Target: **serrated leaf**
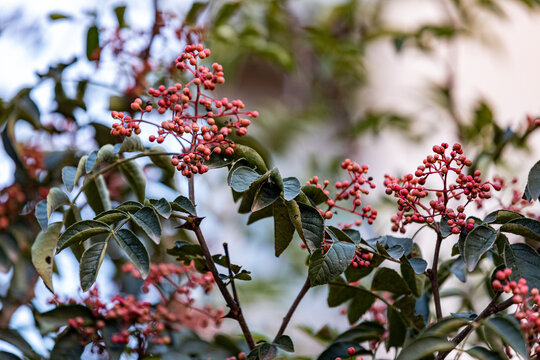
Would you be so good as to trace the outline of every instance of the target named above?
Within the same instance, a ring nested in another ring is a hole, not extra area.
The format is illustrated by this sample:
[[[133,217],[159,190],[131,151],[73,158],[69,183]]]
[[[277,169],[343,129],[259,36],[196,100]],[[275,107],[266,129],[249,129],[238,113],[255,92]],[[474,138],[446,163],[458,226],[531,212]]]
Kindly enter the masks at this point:
[[[129,217],[129,214],[121,210],[116,209],[112,209],[103,212],[97,215],[94,219],[94,220],[102,222],[108,224],[114,224]]]
[[[285,203],[281,199],[275,203],[273,207],[274,229],[275,256],[278,258],[289,245],[292,239],[294,234],[295,228],[290,219],[287,207]]]
[[[47,218],[50,218],[53,212],[63,205],[69,205],[70,201],[68,196],[60,189],[56,187],[54,187],[49,190],[47,197]]]
[[[286,335],[282,335],[281,337],[277,339],[274,343],[275,344],[280,348],[285,351],[290,352],[294,352],[294,345],[290,337]]]
[[[517,281],[521,278],[526,278],[529,289],[536,288],[540,289],[540,257],[536,251],[530,246],[526,244],[518,243],[510,245],[506,244],[504,252],[504,257],[505,265],[512,270],[511,280]]]
[[[196,210],[194,205],[187,197],[180,195],[171,203],[170,204],[173,210],[182,212],[187,213],[192,215],[196,215]]]
[[[501,232],[506,232],[511,233],[525,237],[536,241],[540,241],[540,222],[534,219],[530,218],[517,218],[506,223],[501,226],[499,230]]]
[[[310,259],[308,272],[311,283],[311,286],[326,284],[334,278],[344,272],[346,268],[350,265],[355,253],[356,247],[352,244],[344,242],[339,242],[332,245],[324,256],[321,249],[314,251]]]
[[[412,293],[405,281],[395,270],[381,267],[377,271],[374,276],[372,283],[371,290],[377,290],[388,291],[393,293],[397,295],[408,294]]]
[[[72,166],[67,166],[62,169],[62,180],[68,192],[72,191],[75,185],[75,179],[77,171],[77,168],[76,168]]]
[[[285,200],[289,201],[294,199],[299,194],[301,189],[301,185],[299,181],[296,177],[288,177],[283,179],[283,194]]]
[[[318,205],[328,200],[329,198],[319,186],[313,185],[309,184],[311,185],[305,185],[301,187],[301,191],[309,198],[314,205]]]
[[[473,271],[481,257],[494,245],[496,238],[496,231],[491,227],[484,225],[479,225],[467,234],[464,245],[463,259],[469,272]]]
[[[108,241],[111,235],[108,236],[106,241],[97,242],[85,250],[81,258],[80,263],[80,281],[81,287],[83,291],[87,291],[93,285],[95,281],[106,252]]]
[[[149,256],[146,248],[140,240],[130,230],[126,229],[121,229],[114,233],[114,237],[117,243],[135,266],[141,275],[144,280],[148,276],[150,264]]]
[[[145,198],[146,184],[146,179],[141,167],[137,162],[133,161],[128,161],[120,164],[119,168],[122,174],[126,179],[126,180],[136,196],[138,201],[143,202]]]
[[[432,355],[437,352],[446,351],[452,350],[456,345],[445,338],[436,336],[426,336],[424,337],[420,337],[413,340],[406,345],[399,354],[396,360],[417,360],[429,355]]]
[[[148,207],[144,207],[135,213],[130,216],[133,220],[149,238],[157,244],[161,243],[160,242],[161,236],[161,225],[158,217],[152,208]]]
[[[170,217],[172,209],[170,203],[164,198],[162,198],[158,200],[154,199],[149,199],[151,205],[158,214],[162,217],[166,219]]]
[[[139,136],[135,135],[131,135],[133,136],[127,137],[125,138],[119,150],[119,153],[132,152],[141,152],[145,150],[145,148]]]
[[[32,262],[37,272],[40,276],[48,289],[54,294],[52,279],[54,258],[54,251],[58,241],[58,237],[62,228],[62,221],[49,225],[46,231],[41,231],[37,236],[32,246],[31,251]]]
[[[102,174],[94,177],[90,176],[85,179],[83,184],[84,188],[84,193],[90,206],[95,213],[98,214],[111,209],[110,197],[108,189]]]
[[[35,211],[35,216],[40,226],[43,230],[46,230],[48,225],[47,206],[47,201],[45,200],[41,200],[36,204]]]
[[[300,236],[306,245],[310,252],[314,251],[320,247],[323,241],[324,235],[324,221],[318,210],[310,206],[305,205],[301,203],[298,203],[298,208],[300,212],[301,228],[301,232],[299,231]]]
[[[500,315],[498,314],[487,319],[483,323],[484,325],[500,337],[505,343],[509,345],[519,354],[525,358],[528,358],[528,353],[527,346],[523,337],[523,333],[521,331],[519,323],[512,315]]]
[[[231,185],[232,189],[238,192],[242,193],[248,190],[253,183],[258,180],[263,176],[258,173],[247,166],[242,166],[236,169],[235,169],[231,176]]]
[[[74,224],[67,228],[58,240],[57,247],[57,253],[70,246],[73,244],[78,243],[87,239],[95,235],[111,232],[111,228],[105,223],[99,221],[91,220],[84,220]]]

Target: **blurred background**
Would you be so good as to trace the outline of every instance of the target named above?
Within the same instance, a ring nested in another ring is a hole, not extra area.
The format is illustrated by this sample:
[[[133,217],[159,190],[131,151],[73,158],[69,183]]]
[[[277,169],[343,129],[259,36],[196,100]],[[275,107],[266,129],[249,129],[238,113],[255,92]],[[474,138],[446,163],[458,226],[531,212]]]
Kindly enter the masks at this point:
[[[83,1],[73,0],[43,2],[2,0],[0,16],[0,122],[2,133],[0,189],[18,184],[25,197],[16,210],[27,215],[52,185],[60,185],[60,169],[101,145],[121,141],[108,135],[112,121],[110,110],[128,109],[130,102],[151,86],[172,83],[171,65],[186,44],[202,42],[213,51],[209,61],[223,64],[227,82],[217,90],[217,96],[242,99],[248,109],[261,113],[250,128],[250,135],[241,141],[263,153],[269,163],[279,168],[283,176],[295,176],[305,182],[314,174],[323,179],[339,180],[339,163],[346,157],[368,165],[378,187],[367,200],[380,211],[376,224],[359,228],[363,236],[371,237],[390,232],[390,216],[397,210],[382,193],[384,173],[400,176],[415,169],[435,144],[460,142],[476,167],[489,177],[497,174],[510,181],[517,177],[516,189],[523,190],[528,169],[540,158],[540,132],[535,131],[535,120],[540,111],[540,5],[537,0],[353,0],[349,1],[269,0],[190,2],[179,0]],[[232,259],[252,272],[253,281],[239,284],[251,328],[259,333],[274,333],[304,279],[306,255],[297,242],[279,259],[273,257],[273,223],[264,221],[245,227],[247,217],[238,215],[222,169],[196,180],[199,212],[206,215],[204,227],[213,252],[221,252],[221,242],[228,241]],[[29,263],[29,249],[39,228],[29,214],[26,219],[9,218],[10,226],[0,226],[1,295],[0,326],[17,328],[44,355],[52,345],[51,339],[43,339],[33,324],[32,313],[47,309],[49,294]],[[325,288],[311,290],[293,318],[291,336],[300,338],[297,353],[310,357],[324,349],[324,331],[314,335],[327,324],[326,331],[342,330],[350,326],[338,308],[328,309]],[[185,180],[142,161],[148,176],[147,195],[171,199],[186,190]],[[56,288],[61,296],[78,295],[77,263],[72,254],[62,254],[57,260]],[[115,276],[119,262],[114,256],[106,260],[97,280],[101,290],[108,296],[122,289]],[[117,198],[132,196],[123,180],[112,176],[106,180],[115,185]],[[424,239],[422,251],[429,262],[433,241]],[[221,331],[237,332],[236,324],[225,322]],[[500,202],[510,203],[513,193],[501,194]],[[449,292],[454,285],[475,295],[456,281],[445,286]],[[483,303],[459,305],[480,308]],[[447,244],[444,254],[449,254],[452,244]]]

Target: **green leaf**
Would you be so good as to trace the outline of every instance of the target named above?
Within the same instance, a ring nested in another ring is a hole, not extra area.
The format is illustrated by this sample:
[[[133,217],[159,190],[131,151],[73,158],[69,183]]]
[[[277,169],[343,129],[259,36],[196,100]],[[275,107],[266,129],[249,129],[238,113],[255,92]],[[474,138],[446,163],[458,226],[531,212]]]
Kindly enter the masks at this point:
[[[348,307],[347,317],[350,324],[356,323],[360,318],[363,315],[368,311],[375,301],[376,297],[369,293],[364,293],[355,297],[354,297]]]
[[[231,178],[231,185],[232,189],[236,191],[241,193],[247,191],[253,183],[263,177],[255,171],[250,168],[246,166],[242,166],[233,171]]]
[[[506,223],[500,227],[499,231],[511,233],[525,237],[536,241],[540,241],[540,222],[534,219],[530,218],[517,218]]]
[[[274,343],[276,345],[283,350],[289,352],[294,352],[294,346],[292,341],[290,337],[286,335],[283,335],[277,339]]]
[[[47,201],[45,200],[41,200],[36,204],[35,211],[35,216],[40,226],[43,230],[46,230],[48,225],[47,206]]]
[[[171,203],[170,204],[173,210],[182,212],[187,213],[191,215],[196,215],[196,210],[194,205],[189,199],[184,196],[180,195]]]
[[[265,174],[268,170],[266,165],[263,159],[259,154],[259,153],[250,147],[242,144],[236,143],[234,148],[234,152],[233,157],[236,159],[244,158],[250,164],[252,168],[261,174]]]
[[[427,266],[427,262],[424,259],[416,257],[414,258],[412,258],[408,259],[409,262],[414,271],[418,274],[423,274],[426,270]]]
[[[482,223],[497,224],[504,224],[514,219],[519,218],[523,218],[524,216],[516,212],[508,210],[500,209],[502,210],[497,210],[492,212],[485,217]]]
[[[399,354],[396,360],[417,360],[427,356],[432,355],[437,352],[446,351],[452,350],[455,346],[455,344],[449,341],[445,337],[431,336],[425,336],[423,337],[419,337],[413,340],[405,346]]]
[[[70,192],[73,190],[75,183],[75,177],[78,169],[72,166],[67,166],[62,169],[62,180],[68,192]]]
[[[126,26],[124,15],[125,15],[126,6],[117,6],[119,7],[115,7],[114,10],[117,20],[120,29],[121,28],[125,28]]]
[[[32,346],[23,338],[17,330],[5,328],[0,328],[0,340],[4,341],[12,345],[18,349],[26,357],[30,359],[40,359],[41,357],[34,351]]]
[[[413,293],[416,297],[420,297],[423,292],[423,287],[424,281],[417,276],[411,265],[410,265],[405,257],[404,257],[400,266],[401,273],[403,278]]]
[[[265,182],[267,183],[262,184],[255,195],[255,197],[251,209],[252,213],[258,211],[274,203],[280,196],[280,190],[277,186],[269,182]]]
[[[355,253],[356,247],[352,244],[344,242],[339,242],[332,245],[326,254],[323,255],[321,248],[314,251],[310,259],[308,274],[311,282],[311,286],[326,284],[337,276],[344,272],[346,268],[350,265]]]
[[[21,358],[20,358],[14,354],[4,351],[0,351],[0,360],[21,360]]]
[[[184,20],[185,24],[188,25],[194,25],[199,17],[200,13],[202,13],[206,8],[209,4],[209,2],[199,2],[195,1],[192,5]]]
[[[74,180],[74,184],[76,184],[81,177],[82,176],[85,174],[86,174],[85,167],[86,169],[86,161],[88,157],[87,155],[83,155],[79,161],[76,172]]]
[[[442,337],[447,336],[452,333],[456,331],[460,328],[470,323],[470,318],[450,317],[452,318],[448,318],[442,319],[437,322],[424,330],[421,336],[438,336]]]
[[[85,173],[87,174],[93,171],[96,167],[96,161],[98,156],[98,152],[97,150],[93,150],[88,156],[85,163]]]
[[[158,200],[154,199],[150,199],[150,204],[159,215],[164,218],[167,219],[170,217],[172,209],[170,203],[164,198],[162,198]]]
[[[518,243],[511,245],[507,244],[505,247],[504,254],[505,265],[512,270],[511,280],[517,281],[521,278],[526,278],[529,289],[535,288],[540,289],[540,257],[536,251],[530,246],[526,244]]]
[[[84,251],[80,261],[80,281],[81,287],[83,291],[87,291],[94,283],[105,255],[108,242],[109,236],[106,241],[97,242]]]
[[[483,347],[479,346],[474,346],[476,347],[471,348],[466,351],[467,353],[468,354],[476,359],[483,360],[506,360],[502,357],[496,352],[490,351],[487,349]]]
[[[120,170],[123,175],[136,196],[138,201],[143,202],[145,198],[146,183],[146,179],[141,167],[138,163],[132,160],[131,161],[124,162],[119,165]]]
[[[528,182],[526,186],[527,192],[529,196],[529,200],[540,200],[540,161],[538,161],[531,169],[528,175]]]
[[[84,351],[84,346],[81,345],[81,340],[77,331],[70,328],[63,333],[56,339],[56,343],[51,351],[50,356],[51,359],[74,360],[80,360],[81,356]]]
[[[61,13],[50,13],[48,16],[50,20],[56,21],[57,20],[67,19],[71,19],[71,17],[70,15],[66,15]]]
[[[148,276],[150,263],[149,256],[146,248],[140,240],[130,230],[126,229],[121,229],[115,233],[114,237],[118,245],[122,248],[124,252],[135,266],[141,275],[144,280]]]
[[[135,213],[130,216],[136,224],[140,227],[149,238],[157,244],[159,244],[161,237],[161,225],[158,217],[152,208],[146,206],[139,210]]]
[[[52,281],[54,254],[55,249],[58,241],[58,237],[62,228],[62,221],[49,225],[46,231],[42,231],[38,234],[34,243],[32,246],[31,251],[32,262],[38,273],[43,280],[47,288],[53,293],[54,293]]]
[[[69,205],[70,201],[67,195],[60,189],[56,187],[54,187],[49,190],[47,197],[47,218],[50,218],[53,212],[63,205]]]
[[[320,354],[317,360],[334,360],[339,357],[343,359],[347,359],[351,356],[348,355],[348,350],[351,346],[355,348],[356,354],[365,353],[370,353],[361,346],[359,346],[357,342],[347,341],[340,341],[338,342],[332,342],[329,347]]]
[[[129,217],[129,214],[124,211],[116,209],[112,209],[103,212],[97,215],[94,219],[94,220],[102,222],[108,224],[114,224]]]
[[[342,333],[335,339],[334,338],[334,342],[342,342],[349,341],[359,343],[369,340],[380,339],[384,333],[385,329],[382,325],[377,322],[373,321],[364,321],[356,326]]]
[[[120,153],[131,152],[141,152],[145,150],[145,148],[139,136],[135,135],[131,135],[133,136],[127,137],[125,138],[118,152]]]
[[[298,207],[300,212],[301,226],[301,233],[299,230],[299,234],[309,250],[312,252],[319,248],[323,242],[324,234],[324,221],[318,210],[310,206],[305,205],[301,203],[298,203]]]
[[[73,244],[78,243],[87,239],[95,235],[111,232],[111,228],[105,223],[99,221],[91,220],[84,220],[74,224],[67,228],[65,232],[62,234],[58,240],[57,247],[57,253],[70,246]]]
[[[189,259],[189,257],[194,257],[203,256],[202,250],[199,244],[193,244],[189,242],[185,241],[176,241],[174,248],[167,249],[167,253],[173,256],[176,256],[180,258],[180,260]]]
[[[338,306],[347,301],[355,297],[358,293],[357,288],[352,286],[347,285],[341,277],[337,277],[334,282],[329,285],[329,291],[327,301],[329,307],[334,307]],[[365,297],[369,297],[370,293],[366,289],[367,296]],[[333,284],[337,282],[339,284]]]
[[[328,195],[326,195],[322,189],[315,185],[305,185],[301,187],[301,191],[309,198],[314,205],[318,205],[328,200],[329,199]]]
[[[94,26],[89,27],[87,33],[86,52],[87,58],[90,62],[91,61],[97,60],[96,51],[99,47],[99,31],[96,25],[92,25]]]
[[[391,347],[401,347],[405,339],[407,330],[407,326],[401,314],[396,310],[392,307],[387,307],[388,331],[388,337],[386,343],[387,350]]]
[[[102,174],[94,177],[90,176],[85,178],[83,186],[84,186],[84,192],[87,199],[88,203],[97,215],[98,214],[111,209],[110,197],[108,189]]]
[[[217,27],[224,24],[237,12],[240,7],[240,1],[232,1],[228,2],[224,2],[215,17],[213,26]]]
[[[338,241],[342,241],[350,243],[355,243],[344,231],[336,227],[332,226],[328,226],[326,229],[327,234],[332,238],[334,242]]]
[[[492,247],[495,242],[497,232],[491,227],[485,225],[481,225],[476,227],[471,231],[468,234],[465,240],[463,258],[469,272],[473,271],[476,267],[481,257]]]
[[[299,180],[295,177],[288,177],[283,179],[283,184],[284,190],[283,188],[284,199],[288,201],[293,200],[300,193],[301,187]]]
[[[528,353],[527,346],[523,337],[523,333],[521,331],[519,323],[512,315],[500,315],[498,314],[489,318],[483,322],[484,325],[499,336],[505,343],[509,345],[519,354],[525,358],[528,358]]]
[[[133,213],[144,207],[144,205],[138,202],[134,201],[128,201],[124,202],[117,207],[116,210],[119,210],[124,211],[129,213]]]
[[[377,290],[388,291],[393,293],[397,295],[408,294],[412,293],[405,281],[395,270],[381,267],[376,272],[372,281],[371,290]]]
[[[274,210],[273,210],[275,205],[273,206],[269,206],[262,209],[258,211],[254,212],[251,213],[248,218],[247,225],[249,225],[255,222],[265,218],[272,217],[273,215]]]
[[[276,202],[273,207],[274,227],[275,249],[275,256],[278,258],[289,245],[292,239],[294,234],[295,228],[291,221],[289,217],[288,208],[282,199]]]

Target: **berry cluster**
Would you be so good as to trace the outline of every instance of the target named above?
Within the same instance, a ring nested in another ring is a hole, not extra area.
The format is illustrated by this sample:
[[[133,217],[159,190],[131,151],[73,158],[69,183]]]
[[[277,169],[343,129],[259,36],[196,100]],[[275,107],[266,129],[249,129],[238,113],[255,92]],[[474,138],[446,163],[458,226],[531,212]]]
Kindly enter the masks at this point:
[[[502,209],[513,211],[524,215],[528,217],[536,219],[540,221],[540,212],[536,211],[538,207],[534,208],[535,202],[533,201],[528,201],[522,198],[522,189],[515,186],[517,185],[518,179],[514,177],[510,182],[511,185],[508,185],[505,179],[499,176],[495,176],[493,180],[493,185],[495,189],[499,188],[503,188],[503,193],[507,190],[511,191],[512,195],[509,201],[502,198],[501,194],[498,196],[494,196],[494,199],[498,201],[498,207]],[[482,208],[484,203],[480,200],[477,200],[477,207]]]
[[[373,253],[368,252],[362,249],[357,248],[351,264],[354,268],[363,267],[369,267],[371,263],[370,262],[373,258]]]
[[[348,355],[350,356],[350,360],[353,360],[353,357],[351,356],[355,355],[356,351],[357,350],[353,347],[349,347],[347,350]],[[357,360],[363,360],[363,357],[359,356],[358,356],[354,359]],[[342,360],[342,358],[340,357],[336,357],[335,360]]]
[[[521,323],[521,329],[524,334],[530,350],[531,357],[540,357],[540,291],[536,288],[529,290],[526,279],[522,278],[517,281],[508,281],[512,273],[511,269],[507,268],[496,272],[496,278],[492,283],[494,290],[498,292],[513,293],[512,302],[518,306],[515,313],[515,318]]]
[[[369,189],[373,189],[376,187],[371,177],[366,177],[368,170],[368,165],[361,165],[346,158],[341,164],[341,168],[347,171],[349,179],[343,181],[339,181],[334,184],[336,191],[335,197],[330,198],[330,192],[327,190],[330,184],[329,180],[324,180],[321,185],[317,176],[312,177],[306,184],[318,186],[329,198],[326,202],[327,208],[324,212],[320,207],[319,210],[324,219],[331,219],[335,213],[331,210],[338,209],[351,213],[360,217],[360,219],[356,219],[354,223],[338,224],[343,228],[349,228],[354,225],[358,226],[362,224],[362,219],[366,219],[371,225],[377,216],[377,211],[370,206],[363,206],[361,196],[369,194]],[[350,208],[339,205],[338,202],[343,201],[351,200]]]
[[[26,200],[26,196],[19,184],[15,184],[0,190],[0,230],[6,229],[12,221],[16,219]]]
[[[473,175],[466,175],[465,170],[472,165],[472,161],[463,155],[463,150],[460,144],[454,144],[451,151],[447,152],[449,146],[446,142],[441,144],[433,146],[434,155],[427,156],[422,165],[418,166],[414,174],[408,174],[401,178],[385,175],[386,194],[393,195],[398,199],[398,213],[391,219],[394,224],[391,230],[404,233],[406,225],[412,223],[425,223],[433,227],[439,228],[435,221],[437,217],[445,217],[451,232],[458,235],[463,227],[470,231],[474,226],[474,219],[468,219],[464,212],[467,205],[478,199],[487,199],[491,197],[490,191],[492,187],[498,191],[500,187],[489,182],[482,182],[480,171],[476,170]],[[443,183],[439,188],[426,187],[427,180],[433,175]],[[435,194],[435,198],[426,203],[430,194]],[[454,210],[451,203],[459,202]]]
[[[148,136],[151,142],[163,143],[168,136],[175,137],[182,149],[182,153],[172,157],[171,164],[186,177],[190,177],[194,174],[207,172],[208,168],[202,161],[208,161],[212,153],[230,155],[234,154],[234,142],[227,137],[234,131],[237,136],[243,136],[247,134],[247,129],[251,122],[250,118],[258,117],[258,111],[243,111],[246,105],[240,100],[231,100],[227,98],[215,99],[203,93],[202,89],[210,91],[214,90],[217,84],[223,84],[225,80],[222,66],[214,62],[210,68],[198,64],[198,59],[204,59],[210,55],[210,51],[200,44],[186,46],[185,50],[175,61],[175,68],[191,73],[192,79],[184,85],[178,83],[168,88],[164,85],[160,85],[157,89],[151,88],[147,92],[158,101],[155,105],[150,101],[143,103],[143,99],[137,98],[131,105],[131,109],[135,112],[140,112],[140,116],[136,119],[122,112],[113,111],[112,116],[118,123],[113,124],[111,134],[128,136],[141,133],[140,124],[145,123],[158,127],[157,134]],[[170,112],[170,118],[157,124],[143,118],[144,114],[151,113],[156,107],[159,114]],[[205,108],[204,112],[200,112],[200,107]]]
[[[214,280],[211,274],[197,275],[193,265],[185,266],[170,264],[151,265],[149,277],[143,282],[142,293],[148,292],[150,286],[156,289],[162,299],[157,305],[147,301],[138,300],[134,295],[121,296],[116,294],[107,305],[100,297],[97,287],[92,288],[86,297],[80,301],[69,299],[68,304],[82,304],[92,310],[94,321],[89,322],[81,317],[70,319],[68,325],[79,333],[82,345],[93,344],[93,351],[103,352],[105,345],[103,338],[103,328],[111,323],[120,328],[110,339],[112,343],[133,346],[138,352],[145,351],[148,344],[157,345],[169,344],[171,340],[169,333],[173,331],[178,331],[182,328],[198,329],[207,328],[212,322],[216,327],[221,324],[224,314],[224,309],[214,309],[208,305],[201,308],[194,306],[194,299],[191,295],[191,290],[201,287],[207,292],[211,290]],[[139,279],[140,275],[132,264],[125,264],[121,269]],[[187,277],[187,282],[179,285],[178,276]],[[64,304],[55,298],[50,302],[58,305]]]

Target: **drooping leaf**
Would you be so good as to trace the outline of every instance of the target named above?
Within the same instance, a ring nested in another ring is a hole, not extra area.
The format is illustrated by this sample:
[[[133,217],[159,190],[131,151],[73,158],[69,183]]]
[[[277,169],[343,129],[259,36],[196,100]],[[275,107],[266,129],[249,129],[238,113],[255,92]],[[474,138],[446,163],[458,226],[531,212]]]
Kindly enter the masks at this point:
[[[445,337],[433,336],[423,336],[417,338],[413,340],[404,347],[399,354],[396,360],[417,360],[441,351],[447,351],[452,350],[455,346],[455,344],[449,341]]]
[[[505,343],[509,345],[519,354],[525,358],[528,358],[528,352],[526,343],[520,328],[519,322],[511,315],[502,315],[498,314],[487,319],[483,323],[484,325],[500,337]]]
[[[53,212],[63,205],[69,205],[70,201],[67,195],[60,189],[56,187],[54,187],[49,190],[47,197],[47,217],[49,219]]]
[[[137,162],[133,161],[128,161],[120,164],[119,168],[122,174],[126,179],[127,182],[135,194],[139,202],[143,202],[145,198],[146,184],[146,178],[140,166]]]
[[[534,219],[530,218],[516,218],[506,223],[500,227],[499,231],[511,233],[525,237],[536,241],[540,241],[540,222]]]
[[[77,168],[76,168],[72,166],[67,166],[62,169],[62,180],[68,192],[72,191],[75,184],[75,179],[77,171]]]
[[[306,245],[308,249],[312,252],[321,246],[324,236],[324,221],[318,210],[310,206],[305,205],[301,203],[298,203],[298,208],[300,212],[301,227],[301,231],[298,232],[300,236]],[[294,219],[293,222],[294,225]]]
[[[485,225],[481,225],[476,227],[471,231],[468,234],[465,240],[463,258],[469,272],[473,271],[481,257],[494,245],[496,238],[496,231],[490,227]]]
[[[110,235],[108,236],[107,241],[103,241],[95,243],[85,250],[81,258],[80,265],[80,284],[83,291],[87,291],[94,283],[105,255],[108,242]]]
[[[157,244],[159,244],[161,237],[161,225],[158,217],[152,208],[148,207],[143,207],[135,213],[130,216],[136,224],[140,227],[149,238]]]
[[[171,203],[170,204],[173,210],[182,212],[187,213],[192,215],[196,215],[196,210],[194,205],[187,197],[180,195]]]
[[[98,214],[111,209],[110,197],[108,189],[102,174],[94,177],[90,176],[86,177],[83,184],[84,188],[84,192],[87,199],[88,203],[94,212]]]
[[[377,290],[388,291],[393,293],[397,295],[406,294],[410,294],[411,291],[405,281],[395,270],[387,268],[381,267],[376,272],[372,281],[372,290]]]
[[[66,229],[58,239],[57,248],[57,253],[58,253],[67,247],[71,246],[72,244],[79,243],[95,235],[107,233],[111,232],[111,228],[105,223],[99,221],[93,220],[83,220],[72,225]]]
[[[292,239],[294,234],[295,228],[290,219],[287,207],[285,203],[280,199],[274,203],[273,210],[274,225],[275,251],[275,256],[278,258],[289,245]]]
[[[308,274],[311,282],[311,286],[326,284],[334,278],[344,272],[346,268],[350,265],[355,253],[356,247],[352,244],[344,242],[339,242],[332,245],[325,255],[323,255],[321,249],[314,251],[310,259]]]
[[[37,236],[35,241],[32,246],[31,251],[32,262],[38,273],[43,280],[47,288],[53,293],[54,293],[52,281],[54,253],[62,226],[62,222],[57,222],[48,226],[47,230],[40,232]]]
[[[301,187],[300,183],[298,179],[294,177],[288,177],[283,179],[283,183],[284,189],[283,188],[284,195],[284,199],[288,201],[292,200],[300,193]]]
[[[511,280],[517,281],[521,278],[526,278],[529,289],[536,288],[540,289],[540,257],[536,251],[529,245],[520,243],[509,245],[508,243],[505,247],[504,254],[505,265],[512,270]]]
[[[114,237],[117,243],[135,266],[141,275],[144,280],[148,276],[150,263],[148,252],[146,248],[140,240],[130,230],[126,229],[121,229],[114,233]]]

